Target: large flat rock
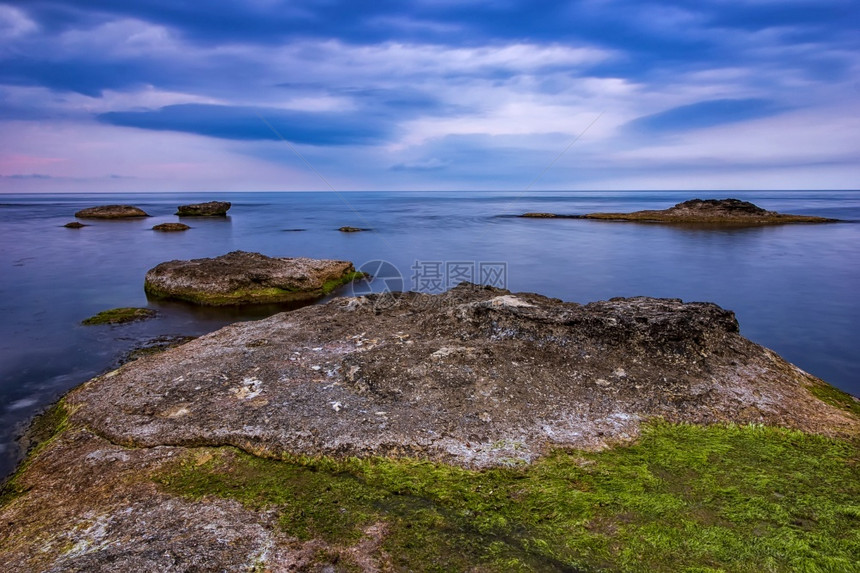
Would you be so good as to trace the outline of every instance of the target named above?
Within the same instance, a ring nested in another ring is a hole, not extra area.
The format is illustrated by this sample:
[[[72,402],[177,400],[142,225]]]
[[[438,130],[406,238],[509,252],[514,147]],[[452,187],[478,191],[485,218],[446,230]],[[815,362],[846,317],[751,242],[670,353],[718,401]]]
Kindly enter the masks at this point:
[[[227,212],[231,206],[231,202],[221,201],[211,201],[202,203],[185,205],[178,206],[176,215],[181,216],[226,216]]]
[[[741,225],[750,226],[795,223],[819,223],[836,222],[836,220],[822,217],[779,213],[763,209],[750,202],[732,198],[725,199],[692,199],[663,210],[647,210],[628,213],[593,213],[582,216],[588,219],[671,223]]]
[[[131,446],[233,445],[251,452],[342,455],[409,455],[470,466],[490,466],[514,459],[529,461],[552,447],[596,448],[635,437],[642,421],[657,416],[673,421],[757,423],[787,426],[810,432],[854,432],[858,422],[812,396],[807,388],[823,383],[739,335],[734,314],[709,303],[685,303],[675,299],[629,298],[580,305],[534,295],[463,286],[436,297],[411,293],[397,296],[342,299],[253,322],[236,324],[155,357],[136,362],[86,385],[68,397],[83,424],[114,442]]]
[[[145,279],[145,290],[149,296],[182,300],[198,304],[213,306],[301,301],[316,299],[359,276],[351,262],[344,261],[303,258],[278,258],[241,251],[235,251],[219,257],[188,260],[175,260],[160,264],[147,272]]]

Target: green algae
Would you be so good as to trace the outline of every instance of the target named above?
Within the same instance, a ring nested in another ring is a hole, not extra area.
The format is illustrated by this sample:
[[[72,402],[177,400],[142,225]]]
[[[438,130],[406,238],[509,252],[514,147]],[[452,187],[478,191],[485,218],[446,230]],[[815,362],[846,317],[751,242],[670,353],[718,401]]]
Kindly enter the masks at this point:
[[[61,399],[33,419],[26,433],[25,438],[29,445],[26,459],[19,466],[16,471],[0,485],[0,508],[26,492],[27,488],[22,484],[21,479],[33,459],[67,429],[70,412],[65,403],[65,399]]]
[[[293,457],[285,460],[264,459],[230,448],[202,448],[157,478],[166,490],[194,499],[212,496],[235,499],[251,508],[275,510],[281,529],[302,539],[318,538],[334,544],[356,541],[369,524],[385,522],[387,531],[382,548],[398,570],[433,571],[588,571],[605,569],[627,571],[860,571],[860,477],[858,443],[762,426],[700,426],[654,423],[645,428],[638,443],[601,452],[557,451],[526,467],[475,471],[413,459],[345,459]]]
[[[82,321],[82,325],[119,324],[152,318],[156,315],[156,311],[146,308],[121,307],[104,311]]]
[[[851,395],[836,388],[828,384],[824,384],[812,386],[809,389],[812,394],[824,402],[841,409],[849,412],[860,418],[860,400]]]

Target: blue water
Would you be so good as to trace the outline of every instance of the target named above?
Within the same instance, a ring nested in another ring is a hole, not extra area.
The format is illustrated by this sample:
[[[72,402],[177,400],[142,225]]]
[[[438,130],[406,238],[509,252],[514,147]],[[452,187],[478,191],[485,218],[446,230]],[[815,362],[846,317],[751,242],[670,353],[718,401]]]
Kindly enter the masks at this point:
[[[359,266],[373,260],[389,261],[402,275],[405,287],[432,291],[473,272],[478,281],[481,268],[506,271],[492,276],[514,291],[531,291],[576,302],[640,295],[712,301],[737,313],[743,335],[774,350],[800,367],[855,395],[860,394],[860,223],[860,192],[729,192],[710,193],[646,192],[488,192],[147,194],[119,195],[0,195],[0,416],[0,476],[13,469],[15,429],[66,391],[110,367],[136,342],[161,335],[200,335],[233,321],[261,317],[279,309],[274,307],[215,310],[147,300],[142,287],[146,270],[165,260],[215,256],[239,249],[271,255],[347,259]],[[535,220],[501,216],[533,211],[576,213],[664,208],[685,199],[730,196],[746,199],[768,209],[846,219],[846,223],[717,230],[578,220]],[[229,218],[184,220],[194,227],[185,233],[151,232],[152,225],[173,220],[176,205],[212,199],[233,201]],[[92,226],[76,230],[61,227],[82,207],[116,203],[135,204],[155,216],[145,220],[88,221]],[[121,306],[149,306],[160,311],[157,319],[132,325],[85,327],[79,321],[102,310]],[[336,231],[342,225],[370,228],[370,232],[347,234]],[[379,290],[392,283],[376,280],[372,288]]]

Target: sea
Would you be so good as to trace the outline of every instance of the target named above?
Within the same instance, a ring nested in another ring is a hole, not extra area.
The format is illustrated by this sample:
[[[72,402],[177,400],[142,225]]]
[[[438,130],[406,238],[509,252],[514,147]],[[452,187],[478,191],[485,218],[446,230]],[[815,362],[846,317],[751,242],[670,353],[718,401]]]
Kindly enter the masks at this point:
[[[235,321],[260,319],[295,307],[272,305],[215,309],[148,299],[143,290],[145,272],[163,261],[217,256],[240,249],[275,256],[349,260],[376,278],[339,289],[332,297],[395,290],[443,291],[463,280],[541,294],[579,303],[640,295],[713,302],[736,313],[743,336],[772,349],[797,366],[856,396],[860,391],[860,191],[819,191],[609,192],[281,192],[0,195],[0,477],[10,474],[21,456],[15,439],[31,418],[74,387],[117,366],[129,351],[158,338],[202,335]],[[693,198],[736,197],[776,211],[842,219],[834,224],[722,228],[566,219],[529,219],[515,216],[529,211],[571,214],[663,208]],[[154,224],[176,221],[176,206],[211,200],[231,201],[228,217],[182,219],[193,228],[175,234],[151,231]],[[153,215],[143,220],[85,221],[87,228],[64,228],[81,208],[108,204],[132,204]],[[123,325],[83,326],[81,320],[114,307],[148,307],[158,311],[154,319]],[[352,234],[338,231],[343,225],[366,229]]]

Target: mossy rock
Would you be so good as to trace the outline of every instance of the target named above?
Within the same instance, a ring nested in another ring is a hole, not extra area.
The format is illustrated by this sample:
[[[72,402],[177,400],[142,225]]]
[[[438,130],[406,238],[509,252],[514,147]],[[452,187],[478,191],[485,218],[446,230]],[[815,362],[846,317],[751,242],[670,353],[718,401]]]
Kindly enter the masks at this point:
[[[154,309],[144,308],[122,307],[103,311],[81,322],[86,325],[115,324],[120,324],[149,319],[155,317],[157,313]]]

